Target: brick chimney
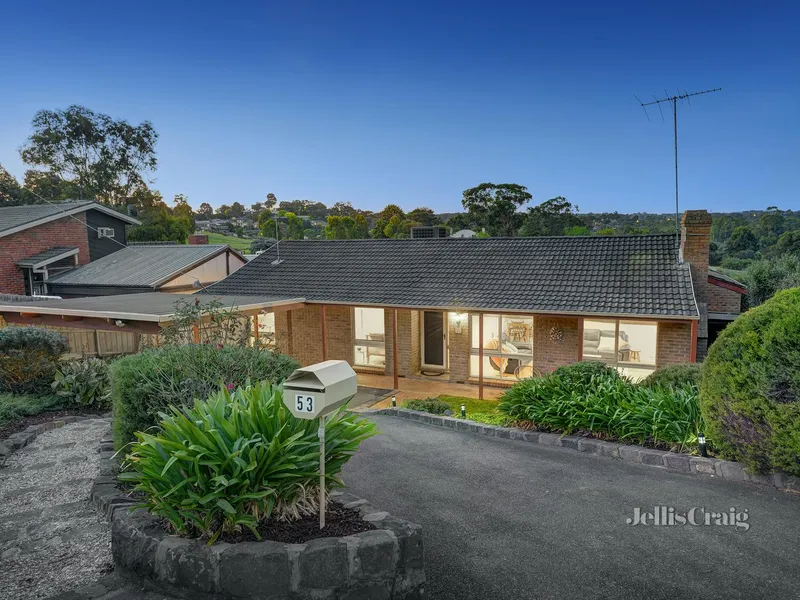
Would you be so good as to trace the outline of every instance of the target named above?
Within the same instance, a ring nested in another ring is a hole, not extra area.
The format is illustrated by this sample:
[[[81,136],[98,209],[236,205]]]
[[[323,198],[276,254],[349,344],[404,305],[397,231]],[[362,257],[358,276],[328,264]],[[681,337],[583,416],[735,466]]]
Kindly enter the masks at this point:
[[[202,234],[192,234],[188,236],[188,245],[205,245],[209,244],[209,239],[208,235]]]
[[[690,265],[694,290],[700,314],[700,321],[698,331],[698,339],[697,356],[698,360],[704,358],[707,350],[708,330],[708,284],[709,260],[712,217],[706,210],[686,210],[682,216],[681,225],[680,259]]]

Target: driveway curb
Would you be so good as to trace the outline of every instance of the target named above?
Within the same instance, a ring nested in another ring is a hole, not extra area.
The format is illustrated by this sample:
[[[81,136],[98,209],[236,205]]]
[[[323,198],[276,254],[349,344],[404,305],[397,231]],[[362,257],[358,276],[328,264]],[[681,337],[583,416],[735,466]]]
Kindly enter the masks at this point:
[[[774,487],[783,491],[800,494],[800,478],[782,473],[764,475],[750,474],[738,462],[696,456],[589,438],[490,425],[459,418],[443,416],[402,408],[387,408],[361,411],[359,414],[376,414],[399,417],[429,425],[448,428],[458,431],[538,444],[543,446],[560,447],[574,451],[603,456],[660,469],[701,476],[718,477],[731,481]]]

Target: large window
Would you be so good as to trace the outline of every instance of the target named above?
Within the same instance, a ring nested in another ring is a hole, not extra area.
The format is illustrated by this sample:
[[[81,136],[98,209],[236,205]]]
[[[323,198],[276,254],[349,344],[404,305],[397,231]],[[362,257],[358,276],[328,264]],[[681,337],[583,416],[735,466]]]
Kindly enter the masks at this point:
[[[384,309],[368,308],[356,307],[353,312],[354,332],[354,365],[384,368],[386,359],[385,342]]]
[[[483,339],[480,338],[479,315],[472,315],[471,336],[470,377],[479,377],[480,348],[483,347],[483,377],[493,379],[507,379],[514,380],[529,377],[533,374],[533,318],[524,316],[485,314],[483,318]]]
[[[584,323],[583,342],[583,359],[600,361],[615,367],[623,374],[637,381],[652,373],[656,367],[657,335],[657,324],[651,322],[615,320],[593,320],[585,319]]]
[[[258,314],[257,323],[258,321],[258,342],[261,347],[276,348],[275,314],[271,312],[264,314]]]

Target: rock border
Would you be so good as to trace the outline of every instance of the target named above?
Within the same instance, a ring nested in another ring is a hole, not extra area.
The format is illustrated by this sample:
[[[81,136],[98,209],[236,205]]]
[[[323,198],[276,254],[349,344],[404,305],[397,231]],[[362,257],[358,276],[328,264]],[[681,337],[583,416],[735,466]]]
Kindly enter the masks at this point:
[[[98,418],[107,418],[110,414],[96,415],[69,415],[52,420],[27,427],[25,430],[12,434],[7,438],[0,441],[0,464],[4,463],[14,452],[25,447],[31,443],[40,435],[50,430],[60,428],[68,424]]]
[[[131,510],[139,502],[117,488],[117,469],[112,439],[102,440],[100,445],[101,469],[91,489],[91,500],[112,524],[112,553],[116,573],[151,590],[193,600],[337,598],[414,600],[426,598],[422,527],[393,516],[350,494],[335,490],[331,496],[347,508],[358,510],[364,520],[374,525],[377,529],[348,536],[316,539],[303,544],[290,544],[272,541],[229,543],[221,542],[209,547],[201,542],[167,534],[157,523],[159,518],[140,508]]]
[[[764,475],[750,474],[738,462],[696,456],[589,438],[490,425],[459,418],[437,415],[405,408],[386,408],[363,411],[359,414],[377,414],[400,417],[425,424],[453,429],[460,432],[473,433],[507,439],[519,440],[544,446],[559,447],[677,472],[722,478],[726,480],[774,487],[782,491],[800,493],[800,478],[782,473]]]

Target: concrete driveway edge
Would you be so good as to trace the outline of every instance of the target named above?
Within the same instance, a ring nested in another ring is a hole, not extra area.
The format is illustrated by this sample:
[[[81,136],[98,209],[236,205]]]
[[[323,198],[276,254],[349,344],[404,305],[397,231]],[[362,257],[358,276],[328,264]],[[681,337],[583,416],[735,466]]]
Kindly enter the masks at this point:
[[[716,477],[757,486],[769,486],[791,493],[800,494],[800,478],[783,473],[775,473],[764,475],[750,474],[737,462],[678,453],[578,436],[572,436],[546,432],[529,431],[513,427],[494,426],[455,417],[440,416],[404,408],[390,408],[359,411],[361,415],[377,414],[413,420],[420,424],[447,428],[461,432],[527,442],[544,446],[558,447],[574,451],[617,459],[656,468],[699,476]]]

